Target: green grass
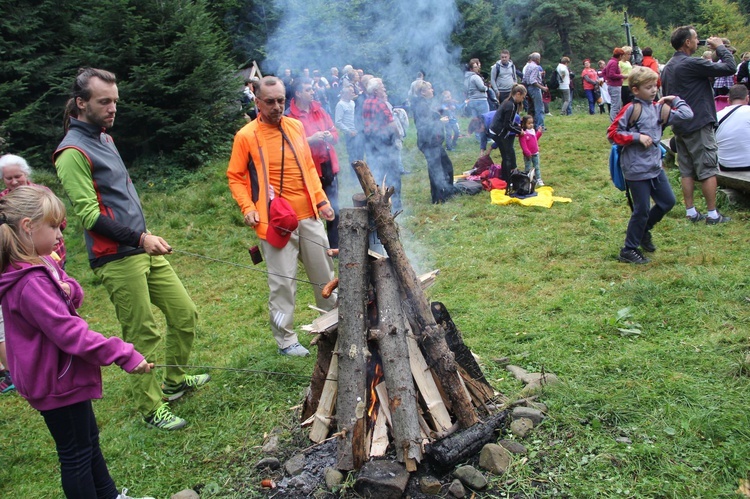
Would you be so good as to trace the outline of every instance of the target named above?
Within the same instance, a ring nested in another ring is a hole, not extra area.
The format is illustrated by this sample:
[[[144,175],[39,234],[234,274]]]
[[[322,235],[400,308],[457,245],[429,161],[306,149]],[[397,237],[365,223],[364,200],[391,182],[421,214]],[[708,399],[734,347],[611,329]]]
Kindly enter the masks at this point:
[[[492,479],[502,494],[574,497],[731,497],[750,467],[750,423],[748,419],[749,321],[748,206],[725,207],[733,223],[715,227],[686,223],[676,171],[669,171],[679,204],[653,232],[658,249],[648,266],[629,266],[616,262],[629,214],[623,195],[610,184],[607,167],[606,116],[587,116],[580,110],[572,117],[547,117],[548,132],[541,139],[541,166],[545,182],[573,202],[548,209],[490,205],[488,194],[459,198],[442,205],[431,205],[424,158],[415,150],[413,127],[404,151],[405,166],[414,173],[404,177],[405,212],[398,217],[404,242],[418,271],[442,270],[429,296],[445,303],[470,347],[482,357],[487,376],[501,392],[514,397],[522,387],[492,359],[505,357],[529,370],[555,372],[563,383],[546,389],[541,398],[550,408],[549,418],[524,441],[530,455],[515,461],[507,476]],[[114,367],[104,368],[105,398],[95,403],[104,453],[115,481],[137,493],[164,498],[186,487],[202,487],[202,497],[250,497],[261,494],[253,465],[260,457],[264,434],[281,426],[288,450],[309,445],[298,430],[294,410],[307,383],[305,379],[215,371],[210,385],[175,405],[175,412],[189,421],[187,429],[169,435],[143,427],[127,396],[126,374]],[[314,360],[279,358],[268,325],[264,274],[176,254],[169,258],[198,306],[201,320],[191,363],[309,374]],[[136,178],[151,230],[177,248],[250,266],[247,248],[256,243],[254,233],[244,226],[226,186],[224,160],[205,165],[201,182],[169,192],[149,186],[149,178]],[[40,416],[16,395],[2,396],[0,497],[49,498],[62,497],[55,447]],[[112,335],[119,331],[111,304],[87,265],[78,222],[72,215],[67,232],[70,274],[79,279],[88,294],[80,313],[94,329]],[[479,149],[473,138],[465,137],[451,156],[457,173],[471,168]],[[299,284],[296,324],[310,323],[315,314],[306,305],[315,302],[307,285]],[[618,311],[628,306],[642,334],[621,335],[615,322]],[[345,188],[340,200],[345,205],[353,188]],[[631,438],[631,446],[615,442],[621,436]],[[702,198],[697,194],[698,209],[706,211]]]

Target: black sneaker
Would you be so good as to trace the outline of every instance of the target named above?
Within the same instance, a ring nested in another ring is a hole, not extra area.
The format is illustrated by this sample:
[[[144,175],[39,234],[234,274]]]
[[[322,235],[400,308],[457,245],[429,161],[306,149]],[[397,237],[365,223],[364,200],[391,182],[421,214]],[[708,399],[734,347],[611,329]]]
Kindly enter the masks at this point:
[[[691,222],[696,223],[704,220],[706,217],[705,215],[699,212],[696,212],[696,215],[692,216],[686,216],[687,220]]]
[[[646,264],[651,261],[643,255],[638,249],[629,249],[623,248],[620,252],[618,259],[620,262],[636,264]]]
[[[652,236],[650,231],[646,231],[643,235],[640,245],[643,251],[650,252],[655,252],[656,248],[652,240]]]
[[[706,217],[705,221],[707,225],[714,225],[731,221],[731,218],[718,214],[720,215],[716,218]]]

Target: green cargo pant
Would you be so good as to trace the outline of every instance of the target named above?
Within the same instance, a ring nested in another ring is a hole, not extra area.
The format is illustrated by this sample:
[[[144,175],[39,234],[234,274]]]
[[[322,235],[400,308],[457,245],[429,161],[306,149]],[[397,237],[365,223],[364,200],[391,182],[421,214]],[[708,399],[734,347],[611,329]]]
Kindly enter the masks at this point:
[[[116,314],[122,328],[122,338],[131,343],[150,362],[161,362],[156,350],[164,339],[165,352],[164,364],[186,365],[192,348],[197,320],[197,308],[169,263],[163,256],[152,257],[146,254],[138,254],[110,262],[94,270],[95,274],[101,279],[115,307]],[[133,396],[137,403],[138,410],[145,416],[159,407],[162,403],[161,379],[153,371],[148,374],[129,376]],[[183,368],[166,368],[164,381],[173,384],[183,383],[185,373]],[[166,339],[157,328],[152,308],[152,303],[164,313],[167,325]]]

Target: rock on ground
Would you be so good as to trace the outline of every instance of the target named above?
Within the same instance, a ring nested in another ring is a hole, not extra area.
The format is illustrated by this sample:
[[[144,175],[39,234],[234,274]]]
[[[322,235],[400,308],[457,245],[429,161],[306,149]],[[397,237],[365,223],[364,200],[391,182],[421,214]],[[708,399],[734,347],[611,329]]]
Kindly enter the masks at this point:
[[[538,426],[542,421],[545,417],[543,413],[539,410],[534,408],[528,407],[519,407],[521,406],[513,408],[511,415],[511,418],[514,420],[524,418],[530,419],[534,426]]]
[[[511,456],[508,450],[499,445],[490,443],[485,445],[480,452],[479,466],[484,469],[496,475],[500,475],[506,472],[511,462]]]
[[[377,499],[400,499],[405,491],[409,478],[409,473],[404,466],[394,461],[381,460],[367,462],[362,468],[354,485],[355,491],[363,497]]]
[[[442,486],[441,482],[436,478],[432,476],[428,475],[423,477],[419,479],[420,489],[424,494],[435,495],[439,494],[441,490]]]
[[[464,487],[460,480],[456,479],[450,484],[449,491],[452,496],[461,499],[466,496],[466,492]]]
[[[482,474],[472,466],[468,465],[457,468],[453,473],[455,477],[461,481],[461,483],[470,488],[476,490],[482,490],[487,487],[487,480]]]
[[[287,461],[284,466],[286,471],[289,475],[294,476],[298,475],[304,470],[305,466],[306,459],[304,454],[296,454]]]
[[[530,419],[522,418],[512,421],[510,425],[510,429],[512,434],[520,438],[524,438],[533,428],[533,423]]]
[[[185,489],[172,495],[170,499],[199,499],[199,494],[191,489]]]

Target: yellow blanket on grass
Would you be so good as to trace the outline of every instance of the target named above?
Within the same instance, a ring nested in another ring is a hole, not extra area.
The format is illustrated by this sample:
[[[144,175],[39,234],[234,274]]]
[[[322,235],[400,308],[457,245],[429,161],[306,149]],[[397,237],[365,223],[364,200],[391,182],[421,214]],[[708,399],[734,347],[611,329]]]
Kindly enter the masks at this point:
[[[499,189],[494,189],[490,191],[491,197],[491,204],[501,205],[518,204],[524,206],[535,206],[539,207],[550,208],[554,202],[559,202],[570,203],[573,199],[563,197],[553,196],[554,189],[549,186],[542,186],[535,189],[537,195],[532,197],[522,198],[510,197],[505,194],[505,190]]]

